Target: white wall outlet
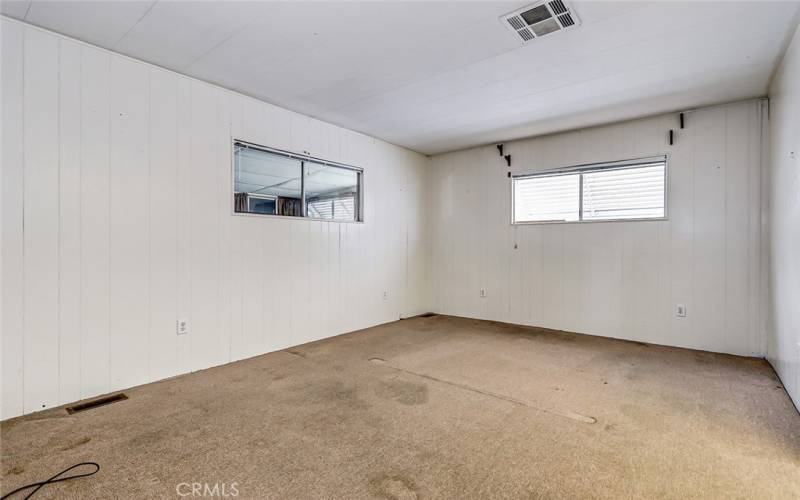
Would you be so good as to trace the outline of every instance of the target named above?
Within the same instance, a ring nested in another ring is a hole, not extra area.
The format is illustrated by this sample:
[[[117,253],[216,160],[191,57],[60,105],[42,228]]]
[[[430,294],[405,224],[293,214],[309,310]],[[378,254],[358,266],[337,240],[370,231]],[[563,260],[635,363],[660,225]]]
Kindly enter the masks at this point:
[[[189,320],[185,318],[181,318],[176,321],[176,329],[177,335],[184,335],[189,333]]]
[[[686,306],[683,304],[677,304],[675,308],[675,315],[678,317],[686,317],[687,313]]]
[[[480,291],[480,296],[481,298],[485,298],[486,296],[486,290],[483,288],[481,288]]]
[[[388,300],[388,291],[384,291],[382,296],[383,300]]]

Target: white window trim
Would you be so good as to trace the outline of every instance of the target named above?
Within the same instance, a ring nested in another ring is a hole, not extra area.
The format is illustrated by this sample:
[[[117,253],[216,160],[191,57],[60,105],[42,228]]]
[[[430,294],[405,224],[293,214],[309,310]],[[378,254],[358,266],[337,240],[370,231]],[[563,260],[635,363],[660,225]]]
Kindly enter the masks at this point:
[[[277,196],[272,195],[250,194],[248,193],[247,199],[248,203],[248,209],[249,207],[250,200],[270,200],[277,201]],[[251,213],[258,214],[258,212],[246,212]],[[263,215],[271,215],[269,214],[260,214]]]
[[[366,212],[364,204],[365,180],[365,172],[364,168],[314,157],[308,154],[292,152],[258,144],[231,136],[229,141],[230,147],[230,179],[231,183],[229,187],[230,199],[230,214],[234,216],[245,217],[270,218],[285,220],[318,221],[342,224],[364,224],[366,220]],[[357,202],[359,206],[358,210],[359,220],[353,221],[306,217],[293,217],[282,215],[239,212],[235,211],[234,189],[236,172],[235,155],[235,146],[237,142],[249,147],[267,152],[291,157],[301,160],[353,170],[360,174],[360,182]]]
[[[633,222],[664,221],[669,220],[669,154],[662,154],[646,157],[616,161],[586,164],[542,170],[525,171],[511,174],[509,182],[511,196],[510,213],[510,218],[511,225],[542,225],[565,224],[581,224],[619,222]],[[579,185],[579,208],[578,212],[579,220],[575,221],[515,221],[515,180],[519,179],[550,176],[562,174],[579,173],[585,173],[602,170],[621,169],[627,166],[633,167],[647,162],[664,162],[664,217],[626,218],[583,220],[583,180]]]

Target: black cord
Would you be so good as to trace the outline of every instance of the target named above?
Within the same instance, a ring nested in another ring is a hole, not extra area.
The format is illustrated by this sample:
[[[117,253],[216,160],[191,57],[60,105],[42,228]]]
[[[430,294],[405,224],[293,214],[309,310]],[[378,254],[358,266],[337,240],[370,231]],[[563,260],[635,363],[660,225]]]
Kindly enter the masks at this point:
[[[100,465],[94,462],[82,462],[74,465],[64,470],[44,481],[29,484],[16,489],[1,497],[0,500],[4,500],[15,494],[30,488],[35,488],[31,492],[24,497],[27,500],[45,485],[78,478],[90,476],[96,474],[100,469]],[[73,469],[84,465],[95,466],[95,471],[63,477],[59,477]]]

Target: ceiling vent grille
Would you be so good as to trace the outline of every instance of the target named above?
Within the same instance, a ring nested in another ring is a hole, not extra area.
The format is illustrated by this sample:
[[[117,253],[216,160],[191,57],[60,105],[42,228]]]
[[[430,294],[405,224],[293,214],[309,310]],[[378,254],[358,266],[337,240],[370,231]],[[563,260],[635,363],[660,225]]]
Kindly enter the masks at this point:
[[[525,28],[526,26],[519,17],[513,16],[515,17],[508,18],[508,21],[515,30],[519,30]]]
[[[549,34],[577,27],[580,23],[574,9],[565,0],[551,0],[530,5],[507,14],[501,17],[501,22],[525,43]]]
[[[558,16],[558,18],[564,28],[566,28],[570,26],[573,26],[575,23],[573,19],[569,13],[567,13],[561,16]]]
[[[567,13],[567,9],[566,7],[561,0],[555,0],[548,3],[552,11],[556,14],[562,14]]]

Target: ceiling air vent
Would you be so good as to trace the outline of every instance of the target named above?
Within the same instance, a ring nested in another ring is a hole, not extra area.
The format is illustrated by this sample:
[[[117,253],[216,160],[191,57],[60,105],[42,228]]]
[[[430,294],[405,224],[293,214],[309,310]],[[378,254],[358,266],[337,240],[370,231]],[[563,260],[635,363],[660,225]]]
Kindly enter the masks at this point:
[[[549,34],[573,28],[581,24],[573,8],[566,2],[562,0],[551,0],[530,5],[500,17],[501,21],[525,43]]]

